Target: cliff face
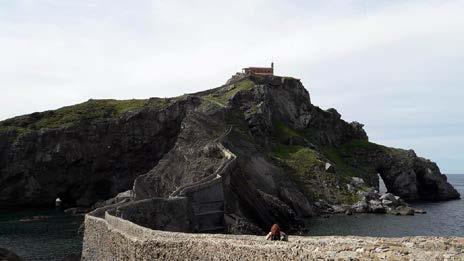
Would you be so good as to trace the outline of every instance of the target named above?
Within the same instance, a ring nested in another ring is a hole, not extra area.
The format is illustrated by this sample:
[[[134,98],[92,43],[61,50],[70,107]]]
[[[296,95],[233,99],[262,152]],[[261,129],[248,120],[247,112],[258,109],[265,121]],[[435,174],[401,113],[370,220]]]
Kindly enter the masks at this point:
[[[378,187],[378,173],[381,175],[389,191],[408,200],[445,200],[459,198],[458,194],[441,173],[435,163],[416,156],[414,152],[389,148],[369,142],[361,123],[346,123],[335,109],[323,110],[311,104],[309,94],[298,79],[286,77],[260,77],[250,76],[229,82],[222,87],[173,99],[153,99],[142,101],[94,101],[53,111],[18,117],[0,123],[0,205],[37,204],[51,204],[56,197],[60,197],[70,204],[89,205],[100,199],[106,199],[133,186],[136,201],[157,197],[167,197],[184,186],[220,176],[222,189],[217,201],[209,204],[222,204],[225,226],[230,233],[256,232],[272,223],[279,222],[285,228],[292,229],[302,225],[300,218],[313,215],[318,211],[317,202],[323,201],[332,204],[351,204],[359,200],[359,195],[348,186],[353,177],[361,177],[369,186]],[[227,153],[233,154],[233,164],[222,170],[229,159]]]
[[[0,126],[0,205],[52,205],[58,196],[67,204],[72,205],[90,205],[101,199],[107,199],[131,187],[136,176],[145,173],[152,168],[165,153],[171,149],[177,138],[183,118],[189,105],[195,102],[191,99],[167,102],[156,99],[144,101],[143,107],[117,115],[116,109],[110,105],[113,101],[90,101],[80,105],[64,108],[59,110],[22,116],[2,122]],[[94,114],[98,116],[93,118],[88,117]],[[72,118],[66,123],[66,117]]]

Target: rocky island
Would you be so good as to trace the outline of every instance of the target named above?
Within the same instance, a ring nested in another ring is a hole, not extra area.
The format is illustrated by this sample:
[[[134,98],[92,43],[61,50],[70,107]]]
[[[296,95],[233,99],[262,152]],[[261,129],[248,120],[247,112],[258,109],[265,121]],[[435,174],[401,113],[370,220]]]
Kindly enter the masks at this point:
[[[274,223],[279,223],[284,230],[292,233],[305,232],[304,219],[327,213],[383,213],[409,215],[420,211],[408,207],[407,202],[420,200],[433,201],[457,199],[461,196],[450,184],[434,162],[417,156],[414,151],[386,147],[369,141],[361,123],[344,121],[335,109],[323,110],[311,103],[309,94],[298,78],[237,74],[221,87],[173,98],[152,98],[145,100],[90,100],[84,103],[55,110],[20,116],[0,122],[0,206],[52,205],[58,197],[68,207],[93,207],[93,211],[86,215],[83,258],[88,260],[105,258],[114,253],[128,253],[124,258],[135,258],[129,253],[137,253],[137,257],[149,258],[165,252],[147,250],[158,247],[187,252],[190,246],[216,249],[218,245],[229,246],[245,251],[241,237],[212,235],[214,242],[207,242],[210,236],[202,235],[200,241],[190,244],[184,242],[190,235],[156,231],[245,234],[262,234]],[[370,247],[362,243],[352,254],[363,256]],[[379,174],[388,189],[386,194],[379,193]],[[258,243],[257,251],[270,251],[266,243]],[[292,241],[290,247],[301,254],[298,244]],[[301,243],[317,240],[294,237]],[[356,238],[346,238],[347,242],[363,240]],[[453,253],[461,251],[457,242]],[[397,240],[386,240],[397,247]],[[362,239],[371,244],[376,239]],[[254,236],[245,240],[257,241]],[[306,257],[298,254],[291,257]],[[179,258],[187,257],[184,252]]]

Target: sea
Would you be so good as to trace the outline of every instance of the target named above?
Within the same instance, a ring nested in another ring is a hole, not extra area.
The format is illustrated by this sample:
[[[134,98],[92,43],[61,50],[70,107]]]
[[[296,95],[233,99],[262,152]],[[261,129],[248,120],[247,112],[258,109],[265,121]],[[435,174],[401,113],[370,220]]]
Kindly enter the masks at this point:
[[[411,203],[410,206],[425,210],[427,214],[417,214],[413,216],[399,216],[380,214],[335,215],[328,218],[319,217],[308,219],[307,226],[309,230],[309,235],[319,236],[334,235],[354,235],[363,236],[386,237],[421,236],[464,236],[464,199],[441,202],[421,202]],[[464,198],[464,175],[447,175],[448,181],[461,195]]]
[[[384,237],[421,236],[464,236],[464,199],[444,202],[425,202],[410,204],[414,207],[426,210],[427,214],[417,214],[413,216],[397,216],[378,214],[337,215],[326,218],[310,218],[307,223],[310,235],[316,236],[339,235],[350,235]],[[0,214],[0,248],[5,248],[13,251],[25,260],[62,260],[78,256],[82,248],[82,236],[76,233],[83,220],[83,216],[74,216],[65,214],[62,209],[1,209]],[[464,198],[464,175],[448,175],[448,180]]]

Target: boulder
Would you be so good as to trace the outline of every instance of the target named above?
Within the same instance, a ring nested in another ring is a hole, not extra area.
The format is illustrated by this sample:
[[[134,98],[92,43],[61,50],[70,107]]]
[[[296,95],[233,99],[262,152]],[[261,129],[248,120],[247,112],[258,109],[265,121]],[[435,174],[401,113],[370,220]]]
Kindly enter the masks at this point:
[[[386,199],[382,200],[382,205],[386,206],[390,206],[394,205],[394,202]]]
[[[364,213],[368,211],[369,210],[369,206],[365,199],[363,199],[352,205],[352,210],[357,213]]]
[[[413,208],[406,206],[399,206],[392,210],[390,214],[397,215],[414,215],[415,212]]]
[[[399,201],[400,198],[393,195],[394,194],[388,193],[386,193],[382,195],[381,194],[380,199],[383,205],[390,206],[396,206],[403,203]]]
[[[329,173],[335,173],[335,169],[333,165],[328,162],[326,162],[325,165],[325,171]]]
[[[380,196],[377,190],[372,189],[366,192],[363,192],[362,195],[368,200],[380,200]]]
[[[393,202],[398,200],[399,199],[399,196],[398,199],[393,194],[389,193],[384,193],[386,194],[382,194],[380,197],[381,200],[388,200],[393,201]]]
[[[369,212],[374,213],[386,213],[386,209],[381,203],[379,200],[371,200],[368,202],[369,208]]]
[[[332,205],[331,207],[333,211],[333,213],[339,214],[341,213],[345,213],[348,209],[349,211],[350,207],[346,205]]]
[[[351,184],[356,187],[360,187],[364,185],[365,183],[363,179],[358,177],[352,177],[352,179],[350,183]]]

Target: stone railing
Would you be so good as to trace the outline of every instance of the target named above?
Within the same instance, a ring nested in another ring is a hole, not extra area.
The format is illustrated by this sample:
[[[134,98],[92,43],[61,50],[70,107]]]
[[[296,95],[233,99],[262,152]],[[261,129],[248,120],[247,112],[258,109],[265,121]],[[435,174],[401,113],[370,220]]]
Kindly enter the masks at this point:
[[[192,192],[196,190],[200,190],[215,183],[220,181],[222,177],[226,174],[228,169],[234,165],[236,158],[235,154],[234,154],[226,148],[225,149],[224,145],[220,142],[231,132],[232,128],[231,126],[223,135],[216,140],[216,146],[218,146],[221,151],[226,159],[214,173],[198,181],[193,183],[187,184],[178,188],[173,192],[171,193],[169,197],[185,196],[188,193]]]
[[[217,182],[220,182],[222,178],[228,169],[233,166],[233,165],[235,161],[235,157],[227,159],[226,160],[213,174],[197,182],[186,185],[179,188],[170,195],[170,197],[184,196],[187,194],[197,190],[200,190],[213,184]]]
[[[376,238],[368,237],[320,237],[290,236],[288,242],[278,241],[266,241],[263,237],[257,236],[213,234],[194,234],[163,231],[148,229],[105,212],[105,217],[97,217],[86,214],[84,241],[82,256],[82,260],[221,260],[312,260],[316,259],[331,260],[460,260],[464,258],[463,252],[464,238],[451,237],[447,238],[439,237]]]
[[[129,221],[148,228],[169,231],[179,231],[188,232],[193,230],[192,225],[192,214],[190,200],[184,197],[178,197],[174,198],[153,198],[130,202],[128,204],[124,204],[112,209],[107,210],[107,213]]]

